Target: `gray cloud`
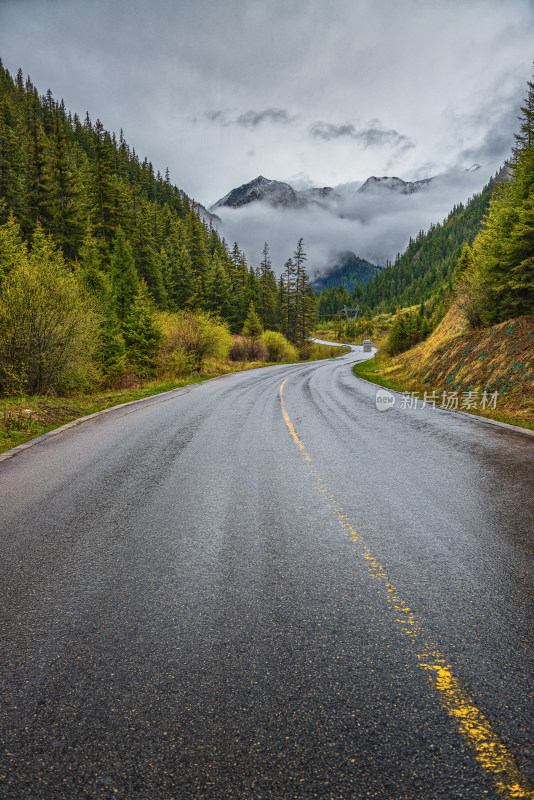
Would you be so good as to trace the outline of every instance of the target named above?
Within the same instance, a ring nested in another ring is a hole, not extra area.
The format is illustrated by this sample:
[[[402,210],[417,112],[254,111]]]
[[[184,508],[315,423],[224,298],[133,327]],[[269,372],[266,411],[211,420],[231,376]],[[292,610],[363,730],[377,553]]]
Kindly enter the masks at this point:
[[[204,113],[204,117],[207,121],[225,126],[230,124],[229,115],[229,110],[215,110],[213,111],[209,111]],[[198,122],[198,118],[195,118],[195,121]]]
[[[239,116],[235,121],[236,124],[246,127],[256,127],[265,122],[269,122],[279,124],[287,124],[294,121],[295,117],[291,116],[287,110],[279,108],[269,108],[259,112],[251,110]]]
[[[312,138],[321,139],[325,141],[330,141],[345,137],[355,140],[364,147],[381,147],[386,146],[404,149],[414,148],[417,144],[407,136],[395,130],[382,127],[379,121],[372,120],[367,127],[356,128],[354,124],[348,123],[338,125],[322,121],[314,122],[309,129],[309,133]]]
[[[517,131],[519,123],[517,119],[517,110],[520,104],[519,94],[516,98],[515,108],[511,103],[503,115],[498,116],[490,128],[487,128],[487,115],[486,119],[486,126],[484,126],[484,119],[481,115],[473,120],[475,129],[483,132],[478,141],[463,149],[458,155],[458,163],[467,166],[474,162],[492,163],[500,159],[502,162],[503,152],[508,157],[514,142],[513,131]]]
[[[214,110],[208,111],[203,114],[203,118],[209,122],[225,127],[232,125],[236,125],[245,128],[256,128],[265,123],[280,124],[288,124],[294,121],[296,117],[289,114],[288,110],[281,108],[268,108],[261,111],[250,110],[236,116],[235,112],[228,110]],[[199,121],[197,116],[194,121]]]
[[[531,74],[534,7],[532,0],[486,0],[423,2],[412,0],[338,0],[333,6],[321,0],[308,0],[305,15],[299,0],[225,0],[224,4],[205,0],[70,0],[0,0],[0,49],[4,65],[15,75],[19,65],[43,94],[49,88],[73,112],[101,119],[106,129],[120,131],[141,157],[147,156],[162,173],[168,165],[172,181],[205,205],[260,173],[285,182],[295,175],[308,175],[314,187],[364,181],[369,175],[398,175],[410,180],[446,171],[454,163],[465,167],[479,161],[492,174],[509,154],[525,84]]]

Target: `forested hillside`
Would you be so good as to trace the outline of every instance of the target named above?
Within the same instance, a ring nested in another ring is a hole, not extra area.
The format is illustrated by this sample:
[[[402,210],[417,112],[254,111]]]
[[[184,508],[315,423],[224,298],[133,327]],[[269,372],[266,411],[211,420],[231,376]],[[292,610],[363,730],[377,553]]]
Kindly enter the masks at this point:
[[[445,317],[425,342],[421,343],[432,327],[423,328],[425,303],[418,311],[398,314],[389,334],[386,350],[393,359],[382,353],[376,371],[377,380],[393,378],[396,388],[423,393],[431,387],[443,400],[449,396],[450,408],[459,408],[458,397],[466,396],[486,398],[491,395],[494,399],[493,409],[506,419],[532,426],[534,410],[534,82],[529,82],[526,100],[521,110],[520,127],[515,146],[506,169],[507,180],[496,182],[478,233],[473,239],[468,236],[453,266],[444,276],[448,301],[444,301]],[[473,201],[481,212],[485,191]],[[456,241],[451,251],[457,253]],[[432,243],[428,237],[422,244]]]
[[[304,268],[305,253],[300,245],[300,272],[296,273],[292,259],[285,277],[277,282],[266,250],[260,267],[249,266],[236,243],[231,250],[213,227],[204,222],[197,206],[165,176],[155,172],[147,157],[142,161],[122,136],[108,132],[100,121],[71,115],[49,90],[43,97],[20,70],[15,78],[0,65],[0,391],[9,392],[13,386],[42,391],[50,382],[49,373],[57,359],[77,366],[78,372],[109,382],[128,369],[143,377],[154,369],[157,348],[169,319],[160,316],[186,311],[213,315],[234,333],[241,332],[250,313],[257,314],[263,328],[280,330],[296,342],[307,334],[314,312],[314,301]],[[40,371],[37,340],[54,342],[52,360],[36,380],[35,369]],[[71,346],[60,344],[71,326]],[[72,368],[68,384],[79,380]],[[31,340],[35,346],[31,354],[26,345]]]
[[[372,311],[393,311],[403,307],[419,305],[428,301],[433,310],[442,300],[450,297],[454,268],[465,242],[471,244],[481,227],[483,217],[487,211],[494,184],[493,179],[479,195],[474,196],[466,205],[460,204],[455,206],[443,223],[432,224],[427,232],[421,231],[415,238],[411,238],[405,252],[397,255],[394,263],[388,265],[363,286],[357,284],[351,294],[342,286],[324,290],[318,297],[318,310],[320,314],[334,314],[345,305],[353,306],[359,305],[361,312]]]
[[[314,290],[318,293],[323,289],[343,286],[350,294],[357,284],[364,285],[376,275],[380,268],[363,259],[359,258],[351,251],[346,251],[338,254],[336,263],[326,274],[314,279],[312,283]]]
[[[490,203],[490,208],[482,230],[476,238],[472,247],[466,245],[456,267],[455,278],[459,296],[470,323],[473,328],[490,325],[526,315],[534,317],[534,83],[530,80],[524,105],[521,109],[519,133],[515,135],[516,143],[508,165],[512,179],[500,185],[494,193]]]

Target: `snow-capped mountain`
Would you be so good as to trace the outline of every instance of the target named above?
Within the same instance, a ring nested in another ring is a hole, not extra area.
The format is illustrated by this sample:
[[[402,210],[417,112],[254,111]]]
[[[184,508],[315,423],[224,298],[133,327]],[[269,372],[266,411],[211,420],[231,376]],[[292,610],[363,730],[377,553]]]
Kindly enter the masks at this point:
[[[289,184],[260,176],[247,183],[233,189],[209,208],[211,212],[223,207],[236,209],[254,202],[266,202],[274,208],[281,208],[303,209],[312,204],[328,207],[341,198],[342,193],[346,198],[347,192],[347,186],[338,187],[339,191],[335,188],[329,187],[315,187],[304,190],[296,190]],[[352,192],[381,192],[388,191],[400,194],[412,194],[426,188],[434,178],[430,178],[412,182],[407,182],[397,177],[379,177],[371,176],[360,186],[351,186]]]
[[[308,199],[292,188],[289,184],[269,179],[260,176],[252,181],[234,189],[210,207],[211,212],[221,207],[238,208],[256,201],[267,201],[272,207],[303,208],[308,205]]]
[[[336,279],[365,281],[379,265],[383,265],[405,249],[410,237],[444,217],[455,203],[464,202],[483,186],[483,171],[474,166],[468,171],[461,165],[439,175],[421,180],[408,181],[395,176],[371,176],[364,182],[349,182],[333,186],[296,187],[286,182],[271,180],[261,176],[230,191],[208,209],[221,217],[217,227],[227,242],[237,241],[252,264],[259,263],[264,243],[268,241],[273,267],[278,271],[291,255],[297,241],[303,236],[308,257],[307,266],[310,276],[327,274],[336,270]]]
[[[412,194],[428,187],[433,178],[429,178],[413,182],[407,182],[397,177],[380,177],[370,176],[358,190],[360,192],[394,191],[400,194]]]

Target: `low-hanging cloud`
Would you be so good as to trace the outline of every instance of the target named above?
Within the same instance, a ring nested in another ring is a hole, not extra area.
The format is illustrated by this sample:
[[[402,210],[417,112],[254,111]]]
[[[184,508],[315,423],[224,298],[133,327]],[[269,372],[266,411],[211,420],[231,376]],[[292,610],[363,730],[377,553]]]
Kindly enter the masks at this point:
[[[308,257],[307,267],[311,276],[327,272],[335,263],[337,253],[349,250],[373,263],[383,265],[405,249],[411,236],[415,237],[421,229],[427,230],[430,224],[443,221],[452,207],[480,190],[481,182],[480,174],[454,169],[431,182],[425,189],[407,196],[393,191],[358,192],[358,183],[337,186],[326,204],[310,203],[306,209],[289,209],[273,208],[266,202],[255,202],[237,209],[221,207],[216,210],[222,221],[219,227],[220,232],[230,244],[237,241],[245,253],[249,263],[255,267],[259,264],[264,241],[268,242],[271,252],[273,267],[279,276],[284,263],[292,254],[298,240],[302,235]]]
[[[493,163],[498,159],[502,159],[502,152],[509,152],[514,140],[511,131],[517,128],[517,109],[507,107],[504,112],[498,116],[490,127],[484,125],[484,119],[481,115],[473,118],[475,130],[484,132],[477,142],[466,147],[458,156],[458,163],[467,165],[474,162]]]
[[[352,123],[335,124],[322,121],[314,122],[309,129],[309,133],[312,138],[321,139],[328,142],[344,137],[352,139],[364,147],[381,147],[386,146],[404,149],[415,148],[415,142],[410,138],[394,129],[384,128],[379,121],[373,120],[365,126],[358,128]]]
[[[517,128],[517,115],[531,70],[534,11],[532,0],[485,0],[400,3],[396,0],[338,0],[335,5],[317,1],[306,4],[284,0],[227,0],[222,4],[203,0],[158,0],[156,14],[150,0],[52,0],[0,0],[0,48],[4,65],[15,75],[20,65],[42,94],[49,86],[57,99],[63,97],[68,109],[83,118],[86,110],[109,130],[122,131],[130,145],[163,173],[168,165],[173,183],[205,204],[259,173],[282,179],[305,171],[316,187],[363,180],[370,175],[426,176],[461,161],[482,163],[493,173],[510,153],[507,139]]]

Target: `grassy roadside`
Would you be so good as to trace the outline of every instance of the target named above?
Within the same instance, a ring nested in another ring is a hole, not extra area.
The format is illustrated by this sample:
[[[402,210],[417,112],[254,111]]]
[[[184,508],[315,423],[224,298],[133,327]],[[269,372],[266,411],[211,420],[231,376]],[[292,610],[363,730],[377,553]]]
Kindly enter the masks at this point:
[[[192,376],[186,379],[169,382],[150,382],[141,387],[114,391],[110,390],[81,395],[73,395],[66,397],[57,397],[52,395],[36,396],[25,395],[0,399],[0,453],[39,436],[78,418],[94,413],[101,410],[191,384],[203,381],[222,373],[218,373],[199,376]]]
[[[406,375],[403,369],[403,363],[399,364],[396,359],[379,352],[374,358],[354,365],[353,373],[357,376],[383,387],[399,392],[419,392],[419,397],[423,398],[425,391],[429,392],[429,386]],[[480,409],[472,410],[464,408],[462,411],[481,417],[529,429],[534,430],[534,424],[522,418],[509,413],[501,413],[497,410]]]
[[[0,399],[0,453],[4,452],[76,419],[111,407],[165,392],[174,389],[202,382],[225,374],[272,365],[272,363],[253,362],[235,363],[229,361],[209,362],[201,373],[172,381],[152,381],[136,387],[67,396],[41,395],[34,396],[24,395]],[[341,356],[350,349],[318,345],[313,345],[309,361]]]

